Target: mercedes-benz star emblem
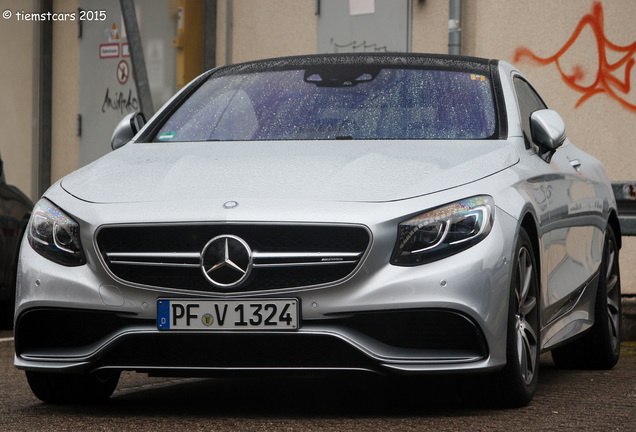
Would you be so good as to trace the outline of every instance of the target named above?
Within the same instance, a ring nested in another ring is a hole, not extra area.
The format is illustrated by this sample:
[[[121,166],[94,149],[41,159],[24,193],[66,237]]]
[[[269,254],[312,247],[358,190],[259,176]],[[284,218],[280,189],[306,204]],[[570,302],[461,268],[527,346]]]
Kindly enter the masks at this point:
[[[231,288],[237,286],[243,282],[248,278],[252,268],[252,252],[248,244],[242,239],[233,235],[221,235],[212,239],[206,244],[201,253],[201,266],[203,273],[208,280],[214,285],[221,288]]]

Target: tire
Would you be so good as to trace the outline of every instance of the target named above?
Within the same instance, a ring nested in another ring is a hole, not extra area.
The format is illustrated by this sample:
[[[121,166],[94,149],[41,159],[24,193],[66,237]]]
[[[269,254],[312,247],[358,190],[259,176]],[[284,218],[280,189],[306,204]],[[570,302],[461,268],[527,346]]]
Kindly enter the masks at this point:
[[[518,237],[513,258],[509,305],[506,347],[506,366],[492,378],[491,385],[493,402],[502,407],[520,407],[528,405],[536,392],[538,380],[540,350],[539,345],[539,333],[538,274],[532,244],[528,235],[525,230],[521,228]]]
[[[93,403],[104,401],[110,397],[115,389],[119,380],[120,372],[111,372],[107,374],[70,374],[27,371],[26,376],[31,389],[35,396],[44,402],[52,404]]]
[[[603,256],[599,272],[599,278],[595,302],[594,323],[591,329],[582,337],[562,347],[554,349],[552,353],[553,360],[558,367],[562,368],[607,370],[615,366],[619,359],[621,338],[621,294],[618,244],[612,229],[609,225],[605,234]]]

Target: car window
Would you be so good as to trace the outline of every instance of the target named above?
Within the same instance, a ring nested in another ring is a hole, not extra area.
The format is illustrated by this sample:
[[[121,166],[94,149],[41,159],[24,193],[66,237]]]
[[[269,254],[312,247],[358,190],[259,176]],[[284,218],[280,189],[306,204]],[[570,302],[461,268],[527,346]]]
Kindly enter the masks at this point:
[[[232,74],[209,78],[167,119],[154,137],[154,141],[275,140],[356,139],[490,139],[497,130],[495,106],[490,79],[484,75],[463,71],[413,69],[342,66],[338,67],[297,70],[266,71]]]
[[[517,96],[517,100],[520,113],[523,132],[527,147],[530,148],[531,141],[530,117],[532,113],[538,110],[547,108],[547,106],[536,92],[526,81],[519,77],[514,77],[514,85]]]

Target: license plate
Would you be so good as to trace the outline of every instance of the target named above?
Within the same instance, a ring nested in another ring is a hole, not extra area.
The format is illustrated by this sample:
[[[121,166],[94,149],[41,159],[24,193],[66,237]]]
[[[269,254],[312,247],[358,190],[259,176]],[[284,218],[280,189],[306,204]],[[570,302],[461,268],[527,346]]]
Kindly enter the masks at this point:
[[[231,300],[185,299],[160,299],[157,303],[157,327],[161,330],[291,330],[299,328],[299,320],[298,301],[294,299],[253,299]]]

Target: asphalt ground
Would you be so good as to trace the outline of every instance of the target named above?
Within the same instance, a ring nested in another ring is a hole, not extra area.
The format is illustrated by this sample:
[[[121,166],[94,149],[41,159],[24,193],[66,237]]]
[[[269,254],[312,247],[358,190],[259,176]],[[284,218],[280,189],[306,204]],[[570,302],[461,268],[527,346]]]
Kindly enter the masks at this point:
[[[103,404],[65,406],[43,404],[30,392],[24,373],[13,368],[13,343],[10,331],[0,331],[0,431],[308,431],[418,431],[423,430],[446,431],[636,431],[636,342],[623,342],[619,364],[610,371],[561,370],[555,367],[549,354],[542,355],[538,391],[530,406],[518,409],[499,409],[489,406],[470,386],[471,381],[465,376],[450,378],[395,382],[382,379],[343,377],[336,379],[301,378],[285,379],[266,378],[242,380],[151,378],[141,374],[125,372],[113,396]]]

